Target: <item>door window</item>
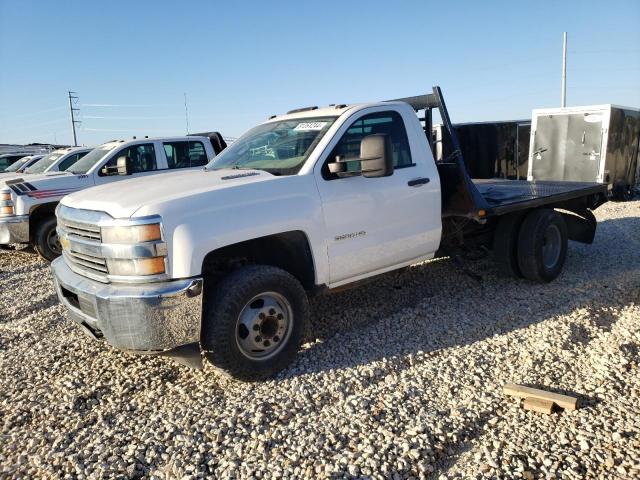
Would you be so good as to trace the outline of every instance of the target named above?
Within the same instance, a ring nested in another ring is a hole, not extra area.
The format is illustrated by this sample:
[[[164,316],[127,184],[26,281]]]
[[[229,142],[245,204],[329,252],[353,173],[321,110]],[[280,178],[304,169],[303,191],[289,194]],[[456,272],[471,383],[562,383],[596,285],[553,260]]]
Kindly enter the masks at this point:
[[[63,171],[70,167],[72,165],[83,156],[84,156],[85,152],[81,154],[74,154],[61,161],[59,165],[58,164],[58,169],[59,171]]]
[[[169,169],[189,168],[190,167],[205,166],[208,162],[206,151],[202,142],[198,141],[176,141],[174,142],[167,142],[163,143],[164,148],[167,159]]]
[[[408,139],[403,120],[397,112],[390,111],[370,114],[360,118],[351,125],[334,148],[323,165],[322,172],[323,178],[330,180],[338,178],[335,174],[331,174],[328,169],[328,163],[334,162],[337,156],[347,159],[358,159],[360,154],[360,142],[366,136],[374,134],[385,134],[389,136],[391,143],[394,169],[413,166]],[[358,169],[357,162],[348,162],[347,167],[348,171],[354,171]]]
[[[132,174],[157,170],[157,166],[155,153],[155,149],[153,143],[149,143],[130,146],[117,152],[113,158],[107,162],[106,167],[110,175],[117,174],[117,159],[123,156],[131,157],[132,163]]]

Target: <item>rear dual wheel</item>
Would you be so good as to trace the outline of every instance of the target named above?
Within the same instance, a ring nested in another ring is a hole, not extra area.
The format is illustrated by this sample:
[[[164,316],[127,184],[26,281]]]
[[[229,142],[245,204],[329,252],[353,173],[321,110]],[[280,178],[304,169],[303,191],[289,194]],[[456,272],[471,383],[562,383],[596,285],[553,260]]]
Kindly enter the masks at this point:
[[[560,274],[566,259],[568,239],[567,228],[562,216],[554,210],[541,208],[532,211],[525,215],[521,214],[513,214],[500,219],[494,235],[494,254],[501,272],[517,277],[523,277],[532,281],[543,283],[552,281]]]

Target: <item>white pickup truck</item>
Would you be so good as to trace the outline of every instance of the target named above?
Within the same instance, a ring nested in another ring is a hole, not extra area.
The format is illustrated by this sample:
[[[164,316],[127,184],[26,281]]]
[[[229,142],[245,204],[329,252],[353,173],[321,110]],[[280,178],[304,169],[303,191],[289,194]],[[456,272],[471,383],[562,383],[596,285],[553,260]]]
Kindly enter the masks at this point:
[[[387,102],[300,109],[271,119],[245,133],[202,171],[176,173],[157,180],[141,179],[68,195],[57,209],[63,256],[51,264],[58,295],[72,317],[92,338],[105,338],[111,345],[130,352],[165,354],[191,366],[202,367],[202,354],[218,369],[240,379],[254,380],[269,377],[286,366],[298,351],[309,314],[308,295],[331,290],[434,257],[438,251],[453,255],[458,247],[482,246],[493,251],[500,267],[516,276],[542,282],[554,280],[564,265],[568,239],[591,243],[596,225],[591,210],[606,201],[606,188],[601,185],[493,180],[473,181],[468,177],[460,153],[452,160],[435,163],[424,128],[415,112],[424,109],[427,120],[436,106],[450,130],[450,122],[438,87],[433,94]]]
[[[53,172],[64,171],[92,150],[92,147],[67,147],[69,148],[58,149],[46,155],[39,155],[37,160],[31,164],[17,171],[11,169],[17,165],[12,165],[11,167],[0,174],[0,184],[13,179],[19,178],[26,174],[29,175]]]
[[[52,172],[39,175],[27,175],[0,183],[0,245],[20,243],[31,243],[42,258],[51,261],[62,253],[56,230],[55,208],[65,195],[99,185],[111,184],[118,181],[138,177],[154,176],[161,173],[174,172],[179,169],[201,169],[226,145],[219,133],[213,133],[209,136],[191,136],[135,139],[131,141],[113,141],[100,145],[77,161],[64,172]]]

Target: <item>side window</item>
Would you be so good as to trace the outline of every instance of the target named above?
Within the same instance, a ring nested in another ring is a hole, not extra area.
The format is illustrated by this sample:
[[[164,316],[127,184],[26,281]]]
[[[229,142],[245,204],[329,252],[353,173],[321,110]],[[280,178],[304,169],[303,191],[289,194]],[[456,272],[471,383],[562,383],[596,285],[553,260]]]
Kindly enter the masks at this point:
[[[167,142],[163,143],[164,148],[167,159],[169,169],[175,169],[202,166],[206,165],[208,161],[204,145],[199,141],[177,141],[173,142]]]
[[[157,170],[155,151],[154,144],[151,143],[130,146],[117,152],[105,165],[112,175],[117,169],[117,159],[122,156],[127,156],[131,158],[132,162],[132,173],[139,173]]]
[[[330,180],[339,178],[328,171],[328,163],[333,162],[337,156],[347,159],[358,159],[360,152],[360,142],[365,136],[378,133],[387,134],[390,138],[392,150],[394,168],[408,167],[413,165],[408,139],[403,121],[399,113],[390,111],[370,114],[355,121],[344,134],[325,161],[322,170],[323,178]],[[357,162],[352,162],[347,164],[348,170],[357,170]]]
[[[73,154],[66,158],[67,159],[62,160],[58,166],[58,170],[60,171],[64,171],[65,170],[75,163],[80,157],[81,159],[82,154]]]

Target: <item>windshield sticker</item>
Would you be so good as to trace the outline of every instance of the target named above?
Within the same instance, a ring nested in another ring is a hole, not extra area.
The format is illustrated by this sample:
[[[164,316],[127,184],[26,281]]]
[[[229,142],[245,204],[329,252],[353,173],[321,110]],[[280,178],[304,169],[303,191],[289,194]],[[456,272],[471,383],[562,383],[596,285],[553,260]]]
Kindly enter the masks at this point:
[[[299,123],[294,129],[294,131],[313,131],[322,130],[324,127],[329,122],[302,122],[304,123]]]

